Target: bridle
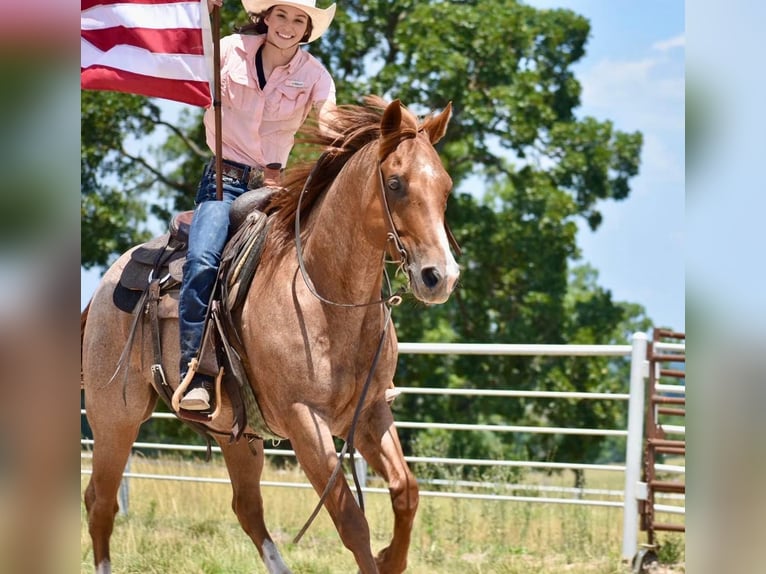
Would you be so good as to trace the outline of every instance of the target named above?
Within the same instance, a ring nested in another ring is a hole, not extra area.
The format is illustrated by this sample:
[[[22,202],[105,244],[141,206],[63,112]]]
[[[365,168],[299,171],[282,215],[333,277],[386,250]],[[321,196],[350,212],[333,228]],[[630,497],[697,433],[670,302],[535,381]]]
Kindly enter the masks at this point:
[[[307,190],[314,174],[325,155],[330,152],[325,151],[316,162],[305,182],[297,203],[295,221],[295,239],[298,264],[305,283],[312,295],[324,303],[340,307],[355,308],[381,304],[385,307],[385,317],[377,348],[353,415],[347,438],[338,456],[338,461],[314,510],[293,540],[297,544],[316,517],[330,492],[342,466],[343,459],[347,453],[352,461],[355,449],[353,443],[357,423],[385,343],[387,331],[390,324],[392,307],[400,304],[402,300],[401,295],[407,290],[402,287],[390,296],[373,301],[359,304],[335,302],[327,299],[318,293],[305,268],[300,231],[300,215],[301,201]],[[409,273],[408,269],[409,255],[395,226],[386,194],[381,163],[380,159],[377,165],[379,190],[388,228],[387,235],[387,243],[392,241],[399,256],[397,271],[404,269],[409,283]],[[360,483],[356,471],[356,465],[351,464],[352,475],[357,491],[357,499],[363,513],[364,505]],[[445,220],[444,224],[450,244],[459,255],[460,249]],[[390,293],[391,286],[387,272],[384,267],[384,275]]]
[[[388,225],[387,241],[392,241],[399,256],[399,268],[407,268],[409,261],[409,255],[405,248],[393,221],[393,219],[385,190],[385,184],[382,171],[381,161],[378,161],[378,176],[379,188],[381,196],[381,200],[386,218],[385,218]]]
[[[403,287],[388,297],[362,304],[340,303],[327,299],[318,293],[309,276],[304,263],[300,233],[300,213],[301,201],[307,190],[311,180],[322,159],[329,152],[324,152],[316,162],[305,182],[297,203],[295,222],[295,237],[297,257],[300,270],[306,286],[315,297],[326,304],[349,308],[365,307],[379,304],[385,307],[384,323],[374,357],[357,403],[347,437],[338,456],[338,461],[316,506],[304,525],[292,541],[298,543],[320,511],[342,467],[343,458],[348,454],[352,462],[355,450],[353,442],[357,424],[378,363],[383,351],[386,336],[391,320],[392,307],[400,304],[402,300],[401,295],[406,291]],[[378,165],[378,179],[382,202],[389,227],[386,241],[393,241],[400,257],[398,270],[404,268],[409,260],[407,252],[394,225],[385,191],[382,170],[379,160]],[[364,511],[361,485],[356,472],[356,465],[352,464],[352,475],[357,491],[357,498],[360,508]],[[384,275],[390,293],[391,287],[387,272],[384,267]]]
[[[353,308],[383,304],[382,305],[398,306],[402,300],[402,295],[406,292],[406,288],[402,287],[387,297],[364,303],[343,303],[330,300],[318,293],[305,267],[300,230],[300,214],[302,200],[307,191],[311,180],[322,159],[329,152],[325,151],[318,159],[308,176],[298,199],[295,220],[295,238],[297,257],[300,271],[306,285],[312,295],[324,303],[340,307]],[[392,240],[399,256],[397,272],[404,270],[409,282],[409,276],[406,270],[409,260],[409,256],[395,227],[385,190],[380,160],[377,167],[380,195],[388,226],[387,242]],[[391,284],[387,272],[384,267],[384,273],[389,292],[391,291]]]

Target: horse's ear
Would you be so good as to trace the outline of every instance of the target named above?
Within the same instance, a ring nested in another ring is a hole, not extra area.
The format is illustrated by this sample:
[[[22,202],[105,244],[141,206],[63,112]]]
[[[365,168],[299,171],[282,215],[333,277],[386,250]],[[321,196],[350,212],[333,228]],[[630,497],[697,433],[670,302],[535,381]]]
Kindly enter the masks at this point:
[[[451,117],[452,109],[452,105],[450,101],[442,112],[438,116],[431,118],[424,124],[423,128],[429,136],[430,142],[435,145],[446,133],[447,125]]]
[[[402,117],[400,100],[396,99],[387,106],[383,114],[381,121],[381,136],[385,138],[399,131]]]

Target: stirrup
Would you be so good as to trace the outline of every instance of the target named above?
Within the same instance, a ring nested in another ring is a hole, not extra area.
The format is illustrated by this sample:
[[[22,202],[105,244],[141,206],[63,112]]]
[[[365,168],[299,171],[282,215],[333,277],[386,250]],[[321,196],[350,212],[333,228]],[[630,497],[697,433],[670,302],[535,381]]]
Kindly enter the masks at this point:
[[[179,418],[201,422],[209,422],[215,419],[221,413],[221,383],[223,375],[223,367],[219,367],[219,371],[215,379],[215,408],[213,412],[209,413],[202,411],[192,411],[184,409],[180,407],[180,402],[196,373],[199,362],[195,357],[189,363],[189,369],[173,395],[171,402],[171,406]]]

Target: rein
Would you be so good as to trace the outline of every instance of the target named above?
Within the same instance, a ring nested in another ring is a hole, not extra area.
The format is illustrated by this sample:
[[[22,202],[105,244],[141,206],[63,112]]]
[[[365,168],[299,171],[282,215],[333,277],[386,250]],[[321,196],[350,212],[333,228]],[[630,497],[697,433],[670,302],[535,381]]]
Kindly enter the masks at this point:
[[[364,513],[364,504],[361,487],[353,460],[355,450],[353,443],[356,428],[371,382],[382,352],[391,318],[391,307],[399,305],[402,299],[403,288],[386,298],[362,304],[351,304],[334,302],[323,297],[317,292],[306,270],[302,254],[302,245],[300,237],[300,211],[301,201],[316,170],[321,161],[321,156],[307,178],[298,200],[295,222],[295,237],[299,267],[304,280],[309,290],[316,298],[325,303],[341,307],[363,307],[381,304],[385,306],[386,314],[378,345],[354,412],[348,435],[338,456],[338,461],[318,502],[310,516],[293,541],[297,544],[315,519],[321,509],[333,486],[342,467],[343,459],[347,453],[351,461],[352,475],[357,492],[357,502]],[[378,161],[379,187],[389,229],[387,236],[388,240],[393,240],[400,257],[399,268],[405,267],[408,260],[408,255],[395,228],[386,196],[381,166]],[[386,281],[390,289],[387,272]]]
[[[386,315],[384,325],[375,355],[366,379],[354,413],[347,438],[338,456],[338,461],[332,474],[314,510],[293,541],[296,545],[300,540],[316,517],[330,492],[333,485],[341,468],[344,456],[348,453],[351,463],[352,475],[357,492],[357,498],[360,508],[364,513],[364,504],[361,486],[356,471],[356,467],[353,463],[353,457],[355,450],[353,442],[356,426],[374,373],[382,351],[391,317],[391,307],[386,306]]]

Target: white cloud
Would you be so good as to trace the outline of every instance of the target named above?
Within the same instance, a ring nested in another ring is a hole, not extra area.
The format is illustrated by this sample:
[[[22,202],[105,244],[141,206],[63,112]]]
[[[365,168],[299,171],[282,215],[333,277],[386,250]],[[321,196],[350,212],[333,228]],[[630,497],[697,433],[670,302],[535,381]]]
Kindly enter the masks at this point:
[[[619,129],[628,130],[674,132],[677,136],[684,130],[684,110],[685,84],[683,59],[677,56],[669,58],[645,56],[635,60],[613,60],[605,58],[584,69],[579,76],[582,87],[582,114],[613,120]]]
[[[584,107],[609,108],[623,108],[622,102],[627,98],[636,95],[636,88],[646,86],[650,72],[656,65],[657,61],[649,58],[635,61],[615,61],[607,59],[600,60],[584,72],[580,77],[583,89],[582,100]]]
[[[677,48],[685,48],[685,34],[681,34],[669,39],[656,42],[652,45],[652,49],[664,52]]]
[[[645,57],[640,59],[619,61],[604,59],[596,63],[582,73],[580,78],[583,86],[581,114],[614,121],[616,129],[629,132],[640,131],[644,137],[640,181],[646,184],[645,193],[655,193],[657,184],[683,186],[684,178],[684,82],[682,67],[668,65],[664,58]],[[638,180],[633,184],[637,193],[641,187]]]

